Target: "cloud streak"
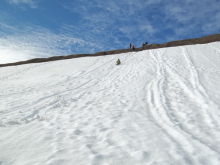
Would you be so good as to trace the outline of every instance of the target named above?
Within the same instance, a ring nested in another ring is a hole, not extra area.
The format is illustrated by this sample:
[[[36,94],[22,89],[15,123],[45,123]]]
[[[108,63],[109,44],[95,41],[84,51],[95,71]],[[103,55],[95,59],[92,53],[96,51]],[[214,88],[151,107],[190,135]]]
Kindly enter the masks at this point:
[[[71,12],[79,14],[81,19],[77,25],[77,26],[82,27],[87,27],[83,30],[87,37],[92,38],[96,38],[96,41],[92,43],[95,43],[105,45],[114,45],[109,49],[128,48],[130,41],[139,42],[140,46],[144,39],[145,42],[146,37],[143,36],[152,36],[156,32],[156,28],[150,21],[146,19],[144,14],[140,12],[147,6],[150,5],[154,5],[161,1],[150,1],[147,3],[143,1],[143,4],[128,0],[129,1],[102,1],[96,0],[92,1],[79,1],[76,6],[75,3],[71,4],[63,4],[63,7],[71,11]],[[141,13],[137,17],[133,15],[137,13]],[[126,43],[122,40],[127,40],[127,43]],[[101,36],[98,40],[97,36]],[[79,29],[79,33],[82,34],[82,33]]]
[[[172,22],[173,27],[169,26],[168,24],[167,28],[173,29],[177,38],[181,36],[184,37],[184,35],[187,36],[191,35],[191,37],[195,37],[199,35],[206,35],[218,32],[220,30],[220,26],[218,16],[220,13],[219,9],[220,3],[220,1],[212,0],[206,0],[196,1],[190,0],[182,1],[178,3],[177,4],[175,0],[174,0],[169,1],[165,6],[165,22]]]
[[[16,5],[20,4],[24,4],[28,5],[32,8],[37,8],[38,6],[37,7],[37,2],[33,0],[8,0],[8,3],[12,4],[16,4]]]
[[[81,53],[82,48],[89,44],[84,41],[80,39],[75,38],[69,34],[64,33],[66,32],[61,31],[58,33],[51,32],[50,30],[40,27],[32,25],[21,29],[19,28],[12,27],[10,25],[2,24],[1,22],[0,27],[5,28],[11,27],[14,35],[4,35],[4,33],[0,32],[1,37],[0,40],[0,63],[4,63],[20,61],[26,60],[34,58],[44,58],[54,56],[66,55],[74,53]]]
[[[220,30],[219,17],[220,10],[219,12],[220,1],[210,0],[192,1],[194,0],[178,1],[174,0],[163,2],[165,1],[157,0],[143,1],[135,2],[131,0],[119,1],[114,0],[110,1],[104,1],[96,0],[92,1],[84,0],[76,4],[74,3],[63,4],[63,6],[74,13],[78,13],[82,19],[79,23],[79,27],[89,27],[88,30],[94,34],[103,36],[113,43],[118,44],[122,47],[125,45],[125,42],[120,42],[121,38],[125,38],[128,42],[132,41],[139,44],[147,40],[151,42],[157,42],[161,43],[170,41],[171,38],[175,39],[183,39],[207,35],[210,34],[215,33]],[[95,10],[97,12],[91,12]]]

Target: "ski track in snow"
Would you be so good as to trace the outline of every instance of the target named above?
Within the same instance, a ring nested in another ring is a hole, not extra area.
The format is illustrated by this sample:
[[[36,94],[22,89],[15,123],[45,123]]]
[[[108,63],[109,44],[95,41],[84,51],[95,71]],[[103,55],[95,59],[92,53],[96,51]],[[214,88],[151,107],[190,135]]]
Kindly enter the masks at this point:
[[[220,161],[220,94],[219,90],[220,76],[220,42],[208,44],[159,49],[96,57],[90,57],[10,67],[0,68],[0,165],[17,164],[83,164],[99,165],[103,164],[161,165],[218,165]],[[118,66],[114,65],[118,57],[123,63]]]

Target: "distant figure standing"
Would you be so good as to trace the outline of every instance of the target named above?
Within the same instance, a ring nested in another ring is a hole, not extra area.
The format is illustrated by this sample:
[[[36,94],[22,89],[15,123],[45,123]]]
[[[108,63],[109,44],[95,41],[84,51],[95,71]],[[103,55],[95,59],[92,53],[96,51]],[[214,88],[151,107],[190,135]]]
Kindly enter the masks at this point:
[[[132,46],[132,45],[130,42],[130,50]]]
[[[135,46],[133,44],[132,49],[135,50]]]
[[[144,47],[146,45],[148,45],[148,42],[147,42],[144,44],[143,42],[142,47]]]

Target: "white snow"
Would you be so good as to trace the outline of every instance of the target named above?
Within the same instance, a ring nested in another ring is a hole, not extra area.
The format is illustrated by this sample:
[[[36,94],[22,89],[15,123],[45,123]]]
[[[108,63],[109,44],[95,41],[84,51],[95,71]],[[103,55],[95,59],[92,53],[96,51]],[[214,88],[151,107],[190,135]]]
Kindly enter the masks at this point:
[[[0,165],[39,165],[43,164],[50,165],[154,165],[220,165],[220,41],[215,43],[150,50],[115,55],[81,58],[43,63],[0,68]],[[118,57],[122,63],[118,66],[114,65]]]

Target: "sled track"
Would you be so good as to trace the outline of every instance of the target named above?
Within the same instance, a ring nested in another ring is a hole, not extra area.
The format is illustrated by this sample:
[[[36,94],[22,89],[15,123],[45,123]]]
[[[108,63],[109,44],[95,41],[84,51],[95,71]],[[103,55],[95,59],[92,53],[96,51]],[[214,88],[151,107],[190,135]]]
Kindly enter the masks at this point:
[[[205,142],[201,139],[197,138],[188,131],[185,130],[181,125],[180,121],[173,115],[171,115],[170,107],[166,107],[169,105],[169,100],[167,100],[164,91],[164,84],[167,78],[169,78],[166,72],[168,72],[173,77],[177,78],[176,81],[181,85],[183,89],[187,89],[186,93],[191,90],[186,87],[184,81],[179,81],[183,79],[179,75],[175,73],[165,61],[163,61],[163,56],[164,52],[155,56],[151,51],[151,56],[154,57],[157,64],[157,77],[150,83],[146,89],[148,103],[150,114],[154,120],[154,123],[159,127],[176,143],[178,148],[182,150],[183,154],[187,157],[186,163],[195,164],[191,161],[193,160],[191,154],[193,154],[193,148],[197,148],[198,150],[206,148],[206,150],[210,150],[210,153],[214,151],[213,155],[219,154],[219,151],[211,147]],[[191,84],[200,93],[206,97],[208,97],[204,90],[199,83],[198,76],[196,70],[191,70],[191,74],[192,80]],[[187,64],[188,63],[190,68],[193,68],[192,64],[188,58],[187,54],[184,51],[183,55],[184,55],[186,59]],[[205,121],[216,121],[209,115],[207,116],[205,115]],[[210,124],[211,128],[215,128],[216,125]],[[204,110],[203,114],[209,114],[210,113]],[[189,94],[192,96],[194,94]]]

